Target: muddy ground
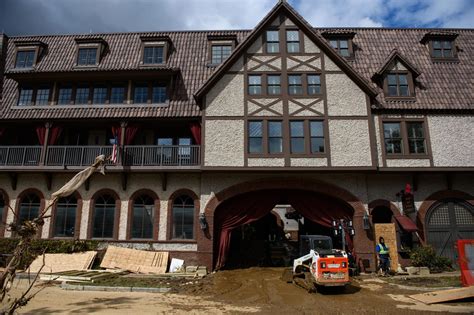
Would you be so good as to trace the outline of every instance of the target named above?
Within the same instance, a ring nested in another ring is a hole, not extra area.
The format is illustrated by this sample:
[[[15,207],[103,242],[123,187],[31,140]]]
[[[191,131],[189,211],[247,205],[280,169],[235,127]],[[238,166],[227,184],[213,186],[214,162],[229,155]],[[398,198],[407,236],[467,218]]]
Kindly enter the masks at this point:
[[[474,313],[474,302],[452,303],[428,306],[410,299],[406,296],[421,291],[402,289],[377,278],[355,279],[352,285],[342,291],[337,289],[325,290],[310,294],[303,289],[282,281],[280,277],[282,272],[282,268],[251,268],[247,269],[218,272],[198,281],[180,282],[175,284],[171,293],[162,294],[142,293],[74,291],[65,291],[56,286],[47,286],[19,313],[86,313],[123,314],[133,312],[137,314],[179,314],[186,313],[190,314],[253,313],[276,314],[420,314]],[[16,291],[26,284],[23,279]]]

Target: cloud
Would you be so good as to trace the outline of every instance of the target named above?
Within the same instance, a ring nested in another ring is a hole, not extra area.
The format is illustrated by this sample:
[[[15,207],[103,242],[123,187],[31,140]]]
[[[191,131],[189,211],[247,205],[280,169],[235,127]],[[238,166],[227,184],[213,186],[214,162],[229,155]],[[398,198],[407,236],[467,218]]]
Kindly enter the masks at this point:
[[[275,4],[277,0],[34,0],[0,0],[0,29],[11,35],[26,34],[90,33],[136,31],[210,29],[249,29],[254,27],[268,12]],[[313,25],[320,27],[474,27],[474,1],[470,0],[309,0],[290,0],[291,4]]]

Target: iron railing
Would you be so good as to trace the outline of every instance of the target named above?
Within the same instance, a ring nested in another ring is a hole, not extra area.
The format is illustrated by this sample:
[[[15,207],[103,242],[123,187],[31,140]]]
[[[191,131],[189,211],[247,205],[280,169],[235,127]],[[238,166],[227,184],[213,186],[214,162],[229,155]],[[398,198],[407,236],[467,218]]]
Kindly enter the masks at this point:
[[[42,148],[42,146],[0,146],[0,166],[36,166],[40,164]]]

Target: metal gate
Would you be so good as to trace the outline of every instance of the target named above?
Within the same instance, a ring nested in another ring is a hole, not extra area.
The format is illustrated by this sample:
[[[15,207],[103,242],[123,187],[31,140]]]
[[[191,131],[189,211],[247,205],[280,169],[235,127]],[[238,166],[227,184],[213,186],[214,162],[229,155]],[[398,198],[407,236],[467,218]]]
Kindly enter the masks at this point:
[[[473,207],[464,201],[455,199],[451,199],[441,201],[433,206],[428,213],[426,221],[427,233],[427,242],[434,247],[439,255],[449,258],[456,264],[457,262],[457,255],[455,247],[456,240],[461,239],[474,239],[474,211]]]

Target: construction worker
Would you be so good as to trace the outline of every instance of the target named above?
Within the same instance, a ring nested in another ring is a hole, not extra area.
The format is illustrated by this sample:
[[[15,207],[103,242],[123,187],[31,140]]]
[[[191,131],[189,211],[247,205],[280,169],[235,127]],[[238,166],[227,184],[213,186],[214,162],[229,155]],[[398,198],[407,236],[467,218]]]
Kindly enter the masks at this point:
[[[377,244],[376,249],[377,254],[378,253],[379,259],[380,265],[379,263],[379,268],[383,273],[384,276],[388,276],[390,268],[390,261],[389,248],[385,245],[384,238],[380,236],[379,240],[379,244]]]

